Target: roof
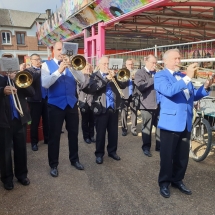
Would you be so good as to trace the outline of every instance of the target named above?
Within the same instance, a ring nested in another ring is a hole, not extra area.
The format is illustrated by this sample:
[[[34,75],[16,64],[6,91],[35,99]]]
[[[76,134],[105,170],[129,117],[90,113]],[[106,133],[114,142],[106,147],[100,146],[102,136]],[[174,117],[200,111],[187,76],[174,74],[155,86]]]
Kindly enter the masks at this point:
[[[0,26],[8,26],[19,27],[30,28],[34,23],[36,19],[46,19],[47,17],[47,16],[44,12],[43,14],[39,13],[22,11],[6,9],[0,9]]]

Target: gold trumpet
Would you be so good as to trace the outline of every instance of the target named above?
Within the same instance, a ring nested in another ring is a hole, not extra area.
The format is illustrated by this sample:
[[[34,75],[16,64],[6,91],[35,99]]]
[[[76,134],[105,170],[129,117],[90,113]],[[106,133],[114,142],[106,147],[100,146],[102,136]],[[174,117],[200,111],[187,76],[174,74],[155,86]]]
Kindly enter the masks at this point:
[[[157,63],[155,67],[156,71],[157,72],[164,69],[165,68],[161,65]]]
[[[8,76],[8,82],[11,89],[12,96],[14,104],[14,105],[16,109],[19,113],[22,118],[24,115],[20,102],[19,98],[17,93],[14,94],[12,87],[18,86],[20,88],[26,88],[30,86],[32,84],[33,80],[33,76],[26,70],[19,72],[15,75],[15,76],[13,81],[10,80],[9,73]],[[15,82],[15,86],[14,84]]]
[[[208,72],[210,72],[215,73],[215,70],[213,70],[201,67],[196,67],[196,69],[194,73],[194,78],[199,78],[197,77],[204,78],[209,78],[209,74],[207,73],[205,77],[205,75],[201,76],[198,75],[199,70],[201,72],[205,72],[203,71]],[[184,66],[182,65],[178,65],[179,67],[186,68],[186,70],[189,65]]]
[[[118,81],[125,82],[129,80],[130,78],[130,72],[127,68],[124,68],[120,69],[117,73],[116,78]],[[116,87],[118,91],[119,92],[121,97],[124,98],[124,95],[121,89],[115,79],[110,73],[109,71],[109,73],[112,77],[112,81]]]

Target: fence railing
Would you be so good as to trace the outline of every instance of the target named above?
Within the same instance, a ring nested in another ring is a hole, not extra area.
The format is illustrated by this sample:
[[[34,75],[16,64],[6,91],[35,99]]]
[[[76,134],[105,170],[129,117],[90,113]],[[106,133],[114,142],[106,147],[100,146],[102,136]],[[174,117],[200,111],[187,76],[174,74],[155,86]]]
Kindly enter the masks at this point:
[[[182,62],[199,62],[203,61],[210,62],[212,63],[207,63],[208,67],[213,68],[214,70],[215,52],[215,39],[212,40],[210,40],[195,42],[168,45],[158,46],[155,45],[154,47],[148,48],[132,51],[125,52],[114,54],[104,55],[110,58],[123,58],[123,62],[130,58],[134,60],[135,64],[136,67],[140,67],[145,64],[144,63],[144,59],[147,55],[152,54],[156,56],[159,62],[163,61],[162,60],[163,55],[167,50],[177,48],[181,52]],[[206,58],[210,58],[208,60],[204,59]]]

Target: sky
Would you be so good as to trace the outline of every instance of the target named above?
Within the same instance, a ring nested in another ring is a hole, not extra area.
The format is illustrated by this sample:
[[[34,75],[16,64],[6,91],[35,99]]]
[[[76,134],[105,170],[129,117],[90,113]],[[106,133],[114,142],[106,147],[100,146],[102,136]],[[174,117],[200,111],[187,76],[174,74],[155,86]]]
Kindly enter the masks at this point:
[[[61,0],[0,0],[0,8],[6,9],[10,9],[24,11],[32,12],[45,13],[46,8],[47,9],[51,9],[54,13],[55,12],[57,7],[58,9],[61,5]]]

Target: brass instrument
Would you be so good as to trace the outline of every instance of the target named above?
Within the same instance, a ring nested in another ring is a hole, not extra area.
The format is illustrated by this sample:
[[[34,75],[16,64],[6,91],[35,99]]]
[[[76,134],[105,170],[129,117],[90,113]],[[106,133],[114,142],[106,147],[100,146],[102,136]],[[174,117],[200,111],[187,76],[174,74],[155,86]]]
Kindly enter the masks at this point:
[[[83,70],[85,68],[86,64],[86,59],[81,55],[73,55],[75,56],[71,56],[70,59],[71,67],[75,70]]]
[[[86,64],[86,59],[81,55],[71,55],[73,56],[66,55],[66,57],[62,59],[65,60],[63,61],[69,62],[69,66],[68,66],[70,70],[70,71],[75,79],[77,83],[81,84],[80,83],[80,82],[77,77],[78,75],[80,80],[81,78],[81,82],[84,82],[85,78],[82,72],[77,72],[83,70],[85,68]],[[73,71],[74,70],[76,71]]]
[[[206,77],[205,75],[201,76],[198,76],[198,74],[199,70],[201,72],[205,71],[208,72],[215,73],[215,70],[205,68],[201,67],[196,67],[196,69],[194,73],[194,78],[199,78],[197,77],[203,78],[207,78],[205,79],[209,78],[209,74],[206,74]],[[182,65],[178,65],[179,67],[186,68],[186,70],[189,65],[184,66]],[[211,75],[214,76],[214,75],[215,74]]]
[[[123,82],[125,82],[129,80],[130,78],[130,71],[126,68],[122,68],[124,69],[120,69],[117,74],[116,77],[117,80]],[[112,77],[112,81],[116,87],[122,98],[124,98],[124,95],[121,89],[115,79],[115,78]]]
[[[8,82],[11,89],[12,96],[14,104],[14,105],[16,109],[19,113],[22,118],[24,116],[22,108],[17,93],[15,95],[12,89],[12,87],[18,86],[20,88],[25,88],[29,87],[32,83],[33,82],[33,78],[31,74],[26,70],[17,73],[14,78],[14,81],[11,81],[9,75],[8,76]],[[15,86],[14,84],[15,82]]]
[[[155,67],[156,68],[156,72],[157,72],[164,69],[165,68],[161,65],[157,63]]]
[[[21,72],[19,72],[17,73],[14,79],[14,83],[20,88],[25,88],[29,87],[32,83],[33,82],[33,78],[31,74],[26,70],[25,70]]]

